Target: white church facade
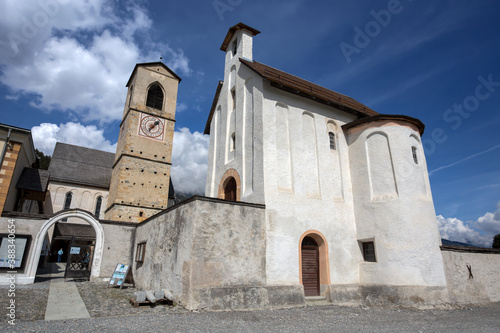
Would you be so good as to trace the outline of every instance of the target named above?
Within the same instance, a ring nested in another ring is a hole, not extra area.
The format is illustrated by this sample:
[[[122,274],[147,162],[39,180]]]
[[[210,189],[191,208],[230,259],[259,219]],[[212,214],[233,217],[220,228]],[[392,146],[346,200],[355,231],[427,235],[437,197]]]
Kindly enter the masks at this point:
[[[176,302],[190,309],[244,309],[301,306],[316,299],[335,304],[393,304],[411,306],[500,301],[500,284],[492,278],[500,265],[499,251],[452,249],[441,244],[421,139],[425,127],[419,120],[408,116],[380,114],[353,99],[253,60],[253,38],[260,32],[239,22],[229,30],[220,49],[225,52],[224,80],[219,82],[205,128],[210,140],[205,196],[196,196],[173,206],[168,205],[169,185],[177,87],[181,79],[163,63],[137,64],[127,85],[128,93],[114,162],[105,163],[110,176],[104,214],[95,215],[75,207],[48,215],[3,212],[0,221],[2,227],[15,219],[20,237],[27,238],[24,263],[17,274],[19,283],[34,283],[42,245],[47,231],[62,218],[83,220],[94,228],[95,238],[90,277],[95,280],[109,279],[116,264],[131,264],[133,279],[139,288],[147,290],[169,289]],[[0,267],[0,283],[8,280]]]
[[[235,178],[237,200],[265,205],[266,243],[266,282],[271,285],[304,285],[311,295],[325,294],[332,290],[346,290],[359,285],[384,285],[405,286],[427,294],[426,288],[445,289],[446,283],[440,248],[440,239],[420,136],[425,128],[419,120],[405,116],[381,115],[354,100],[253,60],[251,39],[259,32],[244,25],[236,25],[228,34],[221,49],[226,52],[224,79],[220,84],[207,125],[205,133],[210,135],[209,167],[207,174],[206,196],[224,198],[226,186]],[[318,272],[310,272],[315,266],[310,260],[319,262]]]

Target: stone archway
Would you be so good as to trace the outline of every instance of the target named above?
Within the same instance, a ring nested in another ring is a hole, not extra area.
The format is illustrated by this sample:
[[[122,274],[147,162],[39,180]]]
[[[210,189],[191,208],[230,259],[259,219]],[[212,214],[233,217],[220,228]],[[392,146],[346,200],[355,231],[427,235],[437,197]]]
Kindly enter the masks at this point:
[[[328,246],[326,239],[319,231],[315,230],[309,230],[304,233],[300,238],[299,243],[299,278],[300,284],[304,285],[303,272],[303,254],[302,250],[304,239],[308,238],[313,240],[316,245],[318,249],[319,278],[319,283],[320,287],[325,286],[330,285],[330,271],[329,267]],[[318,294],[322,294],[321,287]]]
[[[61,219],[74,217],[82,219],[90,224],[94,228],[96,235],[96,240],[92,264],[91,275],[91,279],[99,277],[104,244],[104,232],[101,224],[96,220],[92,214],[86,211],[78,209],[71,209],[58,212],[43,224],[36,236],[31,257],[28,264],[26,282],[29,284],[34,283],[36,273],[45,236],[51,226]]]
[[[227,196],[227,187],[228,183],[235,183],[230,186],[234,186],[234,199],[231,201],[241,201],[241,182],[240,177],[238,173],[235,169],[229,169],[223,175],[219,184],[218,193],[218,199],[227,199],[226,194]]]

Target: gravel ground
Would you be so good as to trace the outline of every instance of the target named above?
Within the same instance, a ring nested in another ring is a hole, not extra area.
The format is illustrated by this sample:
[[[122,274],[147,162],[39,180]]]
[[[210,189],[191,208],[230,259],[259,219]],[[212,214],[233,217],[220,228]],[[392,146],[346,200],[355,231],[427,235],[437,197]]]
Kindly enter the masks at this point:
[[[204,312],[196,313],[192,312],[172,313],[163,311],[158,313],[99,318],[51,321],[18,322],[15,326],[10,327],[9,331],[16,332],[116,332],[120,331],[135,332],[161,332],[165,331],[174,332],[303,332],[311,330],[318,332],[489,332],[500,332],[500,303],[485,306],[453,310],[427,310],[363,308],[332,306],[298,308],[286,310],[264,311]],[[6,328],[7,324],[0,324],[0,331]]]
[[[160,304],[154,307],[147,305],[142,305],[138,307],[133,307],[128,300],[133,297],[133,294],[137,289],[127,286],[122,289],[115,287],[111,288],[107,288],[107,284],[103,282],[76,282],[77,287],[91,317],[104,317],[124,315],[151,314],[156,314],[164,312],[188,312],[185,309],[171,304]]]
[[[25,286],[18,286],[16,292],[16,326],[10,326],[5,318],[0,324],[0,331],[25,332],[115,332],[121,330],[134,332],[138,331],[157,332],[164,331],[185,332],[301,332],[313,329],[318,332],[350,332],[354,331],[367,332],[500,332],[500,303],[460,309],[446,310],[384,309],[378,308],[329,306],[299,308],[284,310],[241,311],[225,312],[191,312],[179,307],[166,304],[154,307],[148,306],[132,307],[128,302],[136,289],[131,287],[121,289],[115,288],[106,288],[106,282],[75,282],[80,294],[92,318],[71,320],[43,321],[50,284],[49,279],[39,279],[36,284]],[[9,300],[6,287],[2,286],[0,290],[0,308],[6,310]]]
[[[48,281],[41,282],[31,285],[20,285],[16,286],[14,301],[16,306],[16,318],[23,321],[43,320],[45,316],[46,307],[50,285]],[[10,303],[9,304],[11,298],[8,296],[9,290],[8,286],[2,285],[0,288],[0,311],[4,311]]]

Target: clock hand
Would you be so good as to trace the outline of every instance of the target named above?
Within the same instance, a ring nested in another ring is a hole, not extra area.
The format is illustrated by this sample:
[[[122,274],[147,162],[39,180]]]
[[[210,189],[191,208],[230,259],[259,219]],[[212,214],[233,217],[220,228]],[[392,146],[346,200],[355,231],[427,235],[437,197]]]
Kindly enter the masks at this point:
[[[160,122],[158,120],[156,121],[152,124],[150,125],[148,130],[151,132],[152,129],[157,126]]]

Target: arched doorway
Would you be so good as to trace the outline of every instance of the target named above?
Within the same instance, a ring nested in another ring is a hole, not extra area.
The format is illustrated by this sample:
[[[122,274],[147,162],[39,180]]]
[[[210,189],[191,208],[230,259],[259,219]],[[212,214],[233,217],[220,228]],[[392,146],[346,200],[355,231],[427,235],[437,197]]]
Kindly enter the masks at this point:
[[[220,199],[235,201],[241,201],[241,181],[239,175],[235,169],[229,169],[223,175],[219,184],[218,193],[217,197]]]
[[[36,236],[33,251],[29,260],[27,272],[27,283],[34,283],[35,278],[45,237],[50,227],[60,220],[73,217],[82,219],[91,225],[95,231],[95,246],[92,260],[91,271],[91,278],[95,278],[99,277],[104,243],[104,232],[101,224],[96,220],[92,214],[86,211],[78,209],[73,209],[69,210],[65,210],[55,214],[43,224]]]
[[[300,282],[304,287],[304,292],[305,296],[315,296],[324,295],[330,283],[329,263],[328,254],[328,246],[325,238],[319,231],[313,230],[309,230],[302,235],[299,242],[299,256]]]
[[[319,255],[319,247],[315,240],[311,237],[307,236],[302,240],[301,250],[302,264],[302,281],[304,288],[304,292],[305,296],[316,296],[320,295],[320,288]]]
[[[232,177],[230,177],[227,181],[225,186],[224,189],[224,199],[227,200],[232,201],[236,201],[236,191],[237,185],[235,179]]]

